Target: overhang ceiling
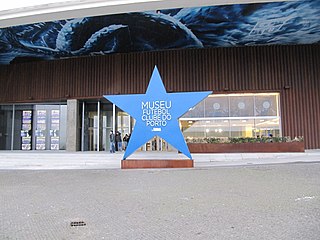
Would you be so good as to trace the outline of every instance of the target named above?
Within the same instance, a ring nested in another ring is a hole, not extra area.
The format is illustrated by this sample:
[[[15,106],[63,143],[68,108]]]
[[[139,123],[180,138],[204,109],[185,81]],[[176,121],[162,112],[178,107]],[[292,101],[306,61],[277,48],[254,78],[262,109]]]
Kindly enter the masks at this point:
[[[74,16],[77,18],[70,18],[62,20],[57,20],[61,14],[56,13],[54,18],[48,13],[28,21],[25,19],[24,23],[30,22],[29,24],[19,25],[10,25],[10,19],[13,24],[24,17],[16,15],[9,15],[10,11],[0,12],[0,18],[7,16],[6,20],[1,20],[0,31],[0,64],[6,64],[39,60],[49,60],[73,57],[99,55],[127,52],[135,52],[189,48],[226,47],[258,45],[286,44],[320,44],[320,1],[312,0],[294,0],[296,1],[230,4],[230,1],[220,0],[221,5],[213,5],[212,1],[205,1],[208,5],[195,6],[186,0],[182,8],[167,8],[178,6],[176,1],[164,6],[155,4],[163,1],[147,1],[151,4],[145,4],[141,11],[132,11],[128,8],[124,11],[120,11],[119,6],[111,8],[114,12],[109,12],[103,15],[99,11],[93,12],[87,8],[87,13],[83,10],[64,17]],[[34,23],[35,19],[40,19],[46,15],[46,20]],[[132,10],[139,8],[135,5],[128,4],[132,6]],[[121,1],[126,4],[130,1]]]

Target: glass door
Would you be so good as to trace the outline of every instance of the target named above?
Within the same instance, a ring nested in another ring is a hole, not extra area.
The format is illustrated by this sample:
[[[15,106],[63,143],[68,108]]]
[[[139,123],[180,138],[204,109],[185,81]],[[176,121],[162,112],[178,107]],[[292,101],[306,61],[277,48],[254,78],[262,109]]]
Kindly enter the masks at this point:
[[[65,149],[66,133],[66,113],[67,109],[66,106],[61,105],[37,105],[34,107],[33,130],[34,128],[34,150],[58,150]],[[25,119],[22,120],[26,122],[23,126],[24,132],[28,128],[28,124],[29,118],[28,116],[29,112],[24,110]]]
[[[51,111],[50,109],[50,118],[51,120],[49,125],[50,125],[49,135],[50,147],[51,150],[59,150],[60,137],[59,133],[60,125],[60,110],[56,109],[52,109]]]
[[[126,113],[117,108],[111,103],[105,100],[100,101],[82,102],[80,105],[80,109],[82,122],[81,125],[82,126],[81,133],[81,151],[110,151],[110,141],[109,136],[111,129],[116,133],[118,130],[121,134],[121,140],[127,134],[131,133],[131,117]]]
[[[101,104],[101,110],[102,126],[100,129],[101,142],[102,144],[100,149],[101,149],[104,151],[109,151],[110,145],[110,140],[109,135],[111,130],[113,130],[113,107],[111,103],[105,103]]]
[[[30,110],[22,110],[22,118],[21,137],[21,149],[24,150],[31,150],[32,136],[32,111]]]
[[[48,149],[47,144],[47,120],[47,111],[44,109],[37,109],[35,112],[35,150],[44,150]]]
[[[32,147],[33,125],[33,105],[14,105],[15,112],[14,115],[14,131],[13,129],[14,134],[13,135],[14,139],[13,146],[13,150],[31,150],[33,146]]]
[[[20,105],[4,105],[0,106],[0,150],[59,150],[66,149],[66,132],[67,108],[66,104],[62,105],[32,105],[22,104]]]
[[[120,132],[122,137],[126,135],[124,134],[128,134],[129,135],[131,131],[131,118],[129,114],[125,112],[118,110],[117,113],[117,131],[119,131]]]
[[[155,136],[155,137],[146,143],[144,148],[143,149],[143,150],[148,151],[169,151],[169,144],[163,139],[157,136]]]
[[[12,126],[13,110],[13,106],[11,105],[2,105],[4,106],[0,106],[0,150],[11,150],[12,134]]]
[[[83,127],[82,131],[83,137],[82,136],[83,146],[83,151],[97,151],[98,135],[98,119],[97,102],[90,102],[88,103],[84,103],[83,102],[82,107],[84,107],[83,112],[83,117],[82,122],[83,120],[82,127]]]

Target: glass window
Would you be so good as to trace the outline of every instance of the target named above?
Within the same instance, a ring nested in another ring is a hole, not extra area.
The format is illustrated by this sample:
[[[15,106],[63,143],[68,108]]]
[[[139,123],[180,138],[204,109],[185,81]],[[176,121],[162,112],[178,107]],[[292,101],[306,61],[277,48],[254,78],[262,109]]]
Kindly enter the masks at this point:
[[[230,127],[231,125],[230,132],[230,136],[233,137],[255,137],[254,130],[254,119],[246,119],[242,118],[244,119],[234,119],[230,120]]]
[[[243,117],[254,116],[254,99],[252,94],[252,96],[242,95],[237,95],[235,96],[230,96],[230,117]]]
[[[203,121],[195,120],[189,120],[183,121],[184,120],[180,121],[180,124],[182,131],[185,135],[185,136],[192,137],[205,137],[205,126],[203,123]]]
[[[205,116],[208,117],[229,117],[229,98],[227,98],[224,96],[213,97],[211,94],[205,101]]]
[[[191,110],[190,110],[180,118],[180,125],[183,133],[186,138],[196,138],[213,137],[217,138],[240,137],[248,137],[277,136],[281,136],[279,105],[279,93],[261,93],[257,94],[249,93],[244,94],[225,94],[211,95]]]
[[[213,119],[204,121],[205,123],[205,136],[207,137],[222,138],[229,137],[230,124],[229,120],[225,119]]]
[[[256,133],[256,136],[260,136],[261,137],[266,136],[270,136],[271,133],[273,137],[274,136],[280,136],[280,128],[279,119],[278,117],[276,118],[260,118],[256,119],[255,129]]]
[[[189,111],[183,115],[185,116],[183,117],[188,117],[193,118],[193,117],[197,118],[200,117],[204,117],[205,106],[205,102],[204,100],[202,101],[194,107],[189,109]]]
[[[269,95],[259,95],[255,96],[255,115],[258,116],[278,116],[278,110],[277,95],[275,94],[271,94]]]

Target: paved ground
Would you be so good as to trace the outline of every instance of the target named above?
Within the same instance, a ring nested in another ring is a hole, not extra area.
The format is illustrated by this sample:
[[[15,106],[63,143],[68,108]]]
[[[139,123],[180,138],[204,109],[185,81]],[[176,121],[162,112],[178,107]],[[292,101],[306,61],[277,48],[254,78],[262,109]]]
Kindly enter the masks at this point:
[[[320,149],[301,153],[237,154],[193,154],[195,169],[166,169],[120,170],[121,153],[112,154],[104,152],[95,153],[89,152],[84,153],[52,152],[45,152],[0,151],[0,240],[17,239],[61,240],[96,239],[193,239],[313,239],[318,240],[320,235]],[[175,153],[142,153],[137,152],[131,158],[140,158],[185,159],[183,155]],[[84,221],[85,226],[71,227],[70,223]]]
[[[119,169],[123,153],[111,154],[107,152],[70,152],[60,151],[56,152],[52,151],[0,151],[0,169],[38,170],[59,169]],[[234,166],[245,165],[289,163],[306,162],[320,162],[320,150],[308,150],[303,153],[269,153],[217,154],[192,154],[196,168],[222,166]],[[137,152],[128,158],[130,159],[187,159],[184,155],[171,152]]]
[[[0,170],[0,239],[38,240],[51,239],[65,240],[92,239],[181,239],[186,240],[201,239],[269,239],[285,239],[292,240],[299,239],[318,240],[320,235],[320,163],[298,163],[296,164],[255,165],[224,167],[204,167],[191,169],[151,170],[122,170],[118,169],[96,170]],[[70,223],[76,221],[83,221],[87,226],[71,227]]]

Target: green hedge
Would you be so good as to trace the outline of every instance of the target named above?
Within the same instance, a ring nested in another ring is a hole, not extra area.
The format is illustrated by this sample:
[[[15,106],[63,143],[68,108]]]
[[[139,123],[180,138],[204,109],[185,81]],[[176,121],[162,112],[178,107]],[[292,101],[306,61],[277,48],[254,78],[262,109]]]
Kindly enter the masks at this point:
[[[186,138],[186,142],[189,143],[211,143],[215,144],[222,143],[233,143],[237,144],[242,143],[255,143],[282,142],[303,142],[303,137],[297,137],[293,138],[286,136],[288,137],[269,137],[255,138],[249,137],[229,138],[215,138],[211,137],[199,138]]]

